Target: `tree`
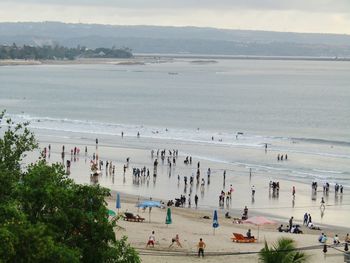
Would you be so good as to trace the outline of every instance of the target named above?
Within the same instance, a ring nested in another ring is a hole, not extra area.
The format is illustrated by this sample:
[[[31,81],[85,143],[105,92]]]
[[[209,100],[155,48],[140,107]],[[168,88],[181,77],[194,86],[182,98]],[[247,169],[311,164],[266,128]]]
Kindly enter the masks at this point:
[[[13,123],[10,119],[4,120],[5,111],[0,113],[0,122],[6,121],[7,127],[2,138],[0,138],[0,200],[3,201],[10,199],[10,195],[14,193],[14,189],[20,178],[21,174],[21,162],[25,156],[25,152],[32,151],[37,147],[37,143],[35,139],[34,135],[28,128],[28,123],[18,124]]]
[[[137,252],[126,242],[126,237],[116,241],[114,229],[117,225],[116,219],[109,220],[105,198],[110,195],[109,189],[98,186],[81,185],[77,184],[65,174],[64,167],[60,164],[47,164],[45,160],[40,160],[26,167],[26,171],[22,170],[20,164],[27,151],[31,151],[38,146],[33,134],[27,129],[27,125],[17,125],[7,119],[8,127],[0,141],[0,258],[0,262],[99,262],[136,263],[140,262]]]
[[[260,250],[259,254],[259,258],[260,262],[269,263],[298,263],[307,262],[309,257],[303,252],[296,251],[295,243],[293,239],[287,238],[279,238],[277,243],[269,247],[266,241],[264,248]]]

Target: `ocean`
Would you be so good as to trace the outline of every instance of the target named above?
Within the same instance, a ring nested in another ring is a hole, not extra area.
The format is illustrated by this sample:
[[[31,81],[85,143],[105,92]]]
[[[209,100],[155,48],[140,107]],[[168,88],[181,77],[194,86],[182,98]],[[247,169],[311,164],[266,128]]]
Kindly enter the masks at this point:
[[[128,65],[102,64],[10,66],[0,66],[0,108],[7,110],[7,115],[17,122],[30,121],[30,127],[38,134],[83,138],[87,137],[120,136],[122,130],[126,137],[135,137],[138,131],[142,137],[160,141],[171,141],[191,146],[181,153],[216,162],[228,163],[282,176],[288,179],[309,183],[313,181],[338,183],[350,188],[350,62],[322,61],[250,60],[227,59],[209,60],[179,59],[148,62],[144,64]],[[263,150],[267,143],[269,151],[288,155],[291,161],[286,165],[254,155],[227,154],[226,149],[243,150]],[[131,146],[152,149],[152,144],[133,140]]]

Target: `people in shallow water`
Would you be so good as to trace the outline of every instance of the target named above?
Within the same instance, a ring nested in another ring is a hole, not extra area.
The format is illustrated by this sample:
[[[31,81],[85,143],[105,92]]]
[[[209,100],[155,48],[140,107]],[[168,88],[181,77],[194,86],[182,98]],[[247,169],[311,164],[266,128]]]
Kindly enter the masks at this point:
[[[288,155],[287,154],[283,155],[284,154],[278,154],[277,157],[278,162],[279,161],[288,160]]]

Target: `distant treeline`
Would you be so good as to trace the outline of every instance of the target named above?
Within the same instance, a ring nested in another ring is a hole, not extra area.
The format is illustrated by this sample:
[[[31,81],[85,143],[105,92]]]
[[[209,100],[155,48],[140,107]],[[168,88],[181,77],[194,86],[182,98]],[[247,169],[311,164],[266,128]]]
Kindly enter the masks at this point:
[[[128,58],[132,57],[131,49],[126,48],[121,49],[111,48],[104,48],[88,49],[84,47],[69,48],[57,45],[33,46],[26,45],[20,46],[14,44],[10,46],[8,45],[0,45],[0,59],[16,59],[49,60],[73,60],[77,58]]]

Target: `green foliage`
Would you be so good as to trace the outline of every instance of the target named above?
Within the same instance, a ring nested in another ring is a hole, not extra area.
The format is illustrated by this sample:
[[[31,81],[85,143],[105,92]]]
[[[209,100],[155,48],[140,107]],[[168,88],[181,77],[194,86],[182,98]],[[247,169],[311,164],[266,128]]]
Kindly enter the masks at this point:
[[[113,49],[107,48],[87,49],[84,47],[70,48],[64,47],[57,45],[51,46],[47,45],[41,46],[30,46],[26,45],[20,46],[13,44],[12,46],[0,45],[0,59],[21,59],[44,60],[73,60],[78,57],[95,58],[128,58],[132,57],[131,49],[125,48],[119,49],[111,48]]]
[[[99,262],[138,263],[140,260],[135,250],[126,242],[126,237],[116,241],[114,230],[117,218],[109,221],[105,198],[110,195],[109,190],[101,187],[75,184],[65,173],[64,168],[59,164],[48,165],[44,160],[40,160],[36,163],[28,166],[25,172],[21,170],[20,164],[25,153],[37,147],[34,135],[27,130],[27,125],[14,125],[11,121],[7,121],[8,127],[0,141],[0,249],[0,262]]]
[[[259,253],[259,258],[260,262],[269,263],[298,263],[307,262],[309,257],[303,252],[296,251],[295,243],[293,239],[287,238],[280,238],[277,243],[269,247],[265,240],[265,245],[263,249]]]
[[[20,124],[15,124],[9,119],[3,120],[5,112],[4,110],[0,115],[0,121],[5,121],[7,127],[2,138],[0,138],[0,200],[7,200],[14,191],[14,187],[20,178],[21,174],[20,164],[24,157],[27,151],[31,151],[37,148],[37,143],[33,134],[29,131],[28,127],[28,123]]]

